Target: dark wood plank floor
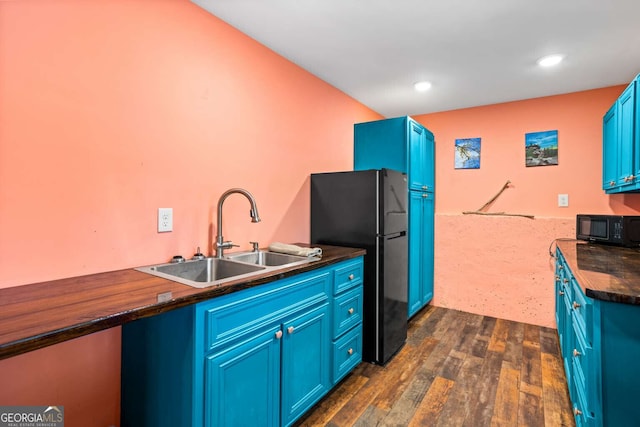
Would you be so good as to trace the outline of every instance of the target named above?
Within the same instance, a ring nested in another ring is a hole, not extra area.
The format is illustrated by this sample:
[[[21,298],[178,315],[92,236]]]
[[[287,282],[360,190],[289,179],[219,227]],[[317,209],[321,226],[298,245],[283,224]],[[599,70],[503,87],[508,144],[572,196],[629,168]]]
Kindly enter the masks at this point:
[[[574,422],[556,332],[552,329],[441,308],[428,306],[410,321],[407,344],[385,367],[362,363],[300,421],[297,426],[470,426],[575,426]]]

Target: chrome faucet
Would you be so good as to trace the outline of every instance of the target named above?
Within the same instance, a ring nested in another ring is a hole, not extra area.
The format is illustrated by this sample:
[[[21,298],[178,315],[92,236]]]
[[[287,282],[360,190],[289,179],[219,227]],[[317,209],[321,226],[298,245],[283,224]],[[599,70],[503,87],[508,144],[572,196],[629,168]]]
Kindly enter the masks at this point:
[[[246,190],[239,188],[232,188],[223,193],[218,200],[217,209],[217,220],[218,234],[216,237],[216,258],[223,258],[224,249],[232,248],[230,247],[235,246],[230,240],[225,242],[222,233],[222,207],[224,202],[227,197],[234,193],[238,193],[244,195],[249,201],[251,205],[250,214],[251,218],[251,222],[255,223],[260,222],[260,220],[256,204],[254,197]]]

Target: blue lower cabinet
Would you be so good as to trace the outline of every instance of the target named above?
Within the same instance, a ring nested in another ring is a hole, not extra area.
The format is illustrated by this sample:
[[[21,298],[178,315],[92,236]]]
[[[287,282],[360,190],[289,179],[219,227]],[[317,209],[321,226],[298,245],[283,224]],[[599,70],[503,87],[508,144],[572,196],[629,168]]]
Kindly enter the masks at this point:
[[[362,257],[226,295],[201,303],[125,324],[122,333],[122,427],[202,426],[211,427],[256,425],[275,426],[290,426],[332,388],[336,359],[333,355],[335,342],[333,308],[336,303],[334,293],[334,278],[337,270],[345,267],[362,269]],[[343,377],[362,360],[359,350],[342,373]],[[354,280],[353,289],[362,289],[362,281]],[[361,332],[357,337],[357,348],[361,348]],[[354,325],[352,330],[361,330],[361,322]],[[361,313],[361,307],[355,307],[354,312]]]
[[[640,306],[596,299],[585,296],[577,277],[570,271],[573,267],[566,262],[560,249],[557,249],[556,266],[556,318],[560,345],[575,422],[578,427],[589,426],[627,426],[638,425],[638,417],[634,410],[640,391],[640,310]]]

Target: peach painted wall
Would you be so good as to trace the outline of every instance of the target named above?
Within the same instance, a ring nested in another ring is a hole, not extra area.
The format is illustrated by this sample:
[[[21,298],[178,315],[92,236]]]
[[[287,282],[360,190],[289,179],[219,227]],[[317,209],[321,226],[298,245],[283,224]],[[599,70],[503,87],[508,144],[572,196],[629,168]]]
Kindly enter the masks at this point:
[[[246,200],[234,195],[225,202],[224,236],[246,248],[249,241],[308,241],[308,177],[311,172],[349,169],[352,165],[353,123],[381,118],[378,114],[261,45],[186,0],[43,0],[0,2],[0,256],[0,288],[161,262],[176,254],[191,256],[198,245],[208,254],[216,232],[215,207],[218,198],[228,187],[243,187],[254,193],[263,222],[251,225]],[[0,405],[65,405],[67,427],[119,425],[120,328],[116,328],[0,362]],[[158,234],[156,229],[158,207],[174,208],[174,232]]]
[[[575,213],[603,213],[636,214],[640,211],[640,194],[607,196],[601,189],[602,173],[602,117],[625,87],[616,86],[601,89],[413,117],[430,129],[436,136],[436,205],[434,305],[546,326],[554,328],[553,260],[549,258],[548,249],[554,238],[575,238]],[[558,129],[559,151],[559,166],[525,167],[524,133]],[[454,169],[454,139],[481,137],[481,169]],[[536,218],[463,215],[462,211],[472,211],[479,208],[496,194],[509,179],[512,183],[489,208],[491,212],[530,214]],[[557,194],[569,194],[569,207],[557,207]]]

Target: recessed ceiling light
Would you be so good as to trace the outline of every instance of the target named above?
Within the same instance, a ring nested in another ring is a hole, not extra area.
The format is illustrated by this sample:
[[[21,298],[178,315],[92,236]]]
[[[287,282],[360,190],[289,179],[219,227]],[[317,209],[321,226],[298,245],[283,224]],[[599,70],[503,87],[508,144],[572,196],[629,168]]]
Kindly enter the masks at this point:
[[[415,90],[420,92],[424,92],[430,89],[432,85],[430,82],[426,81],[419,81],[414,84],[414,88]]]
[[[549,55],[541,58],[537,60],[538,65],[542,66],[543,67],[549,67],[554,66],[560,63],[564,58],[564,56],[559,54],[552,54],[554,55]]]

